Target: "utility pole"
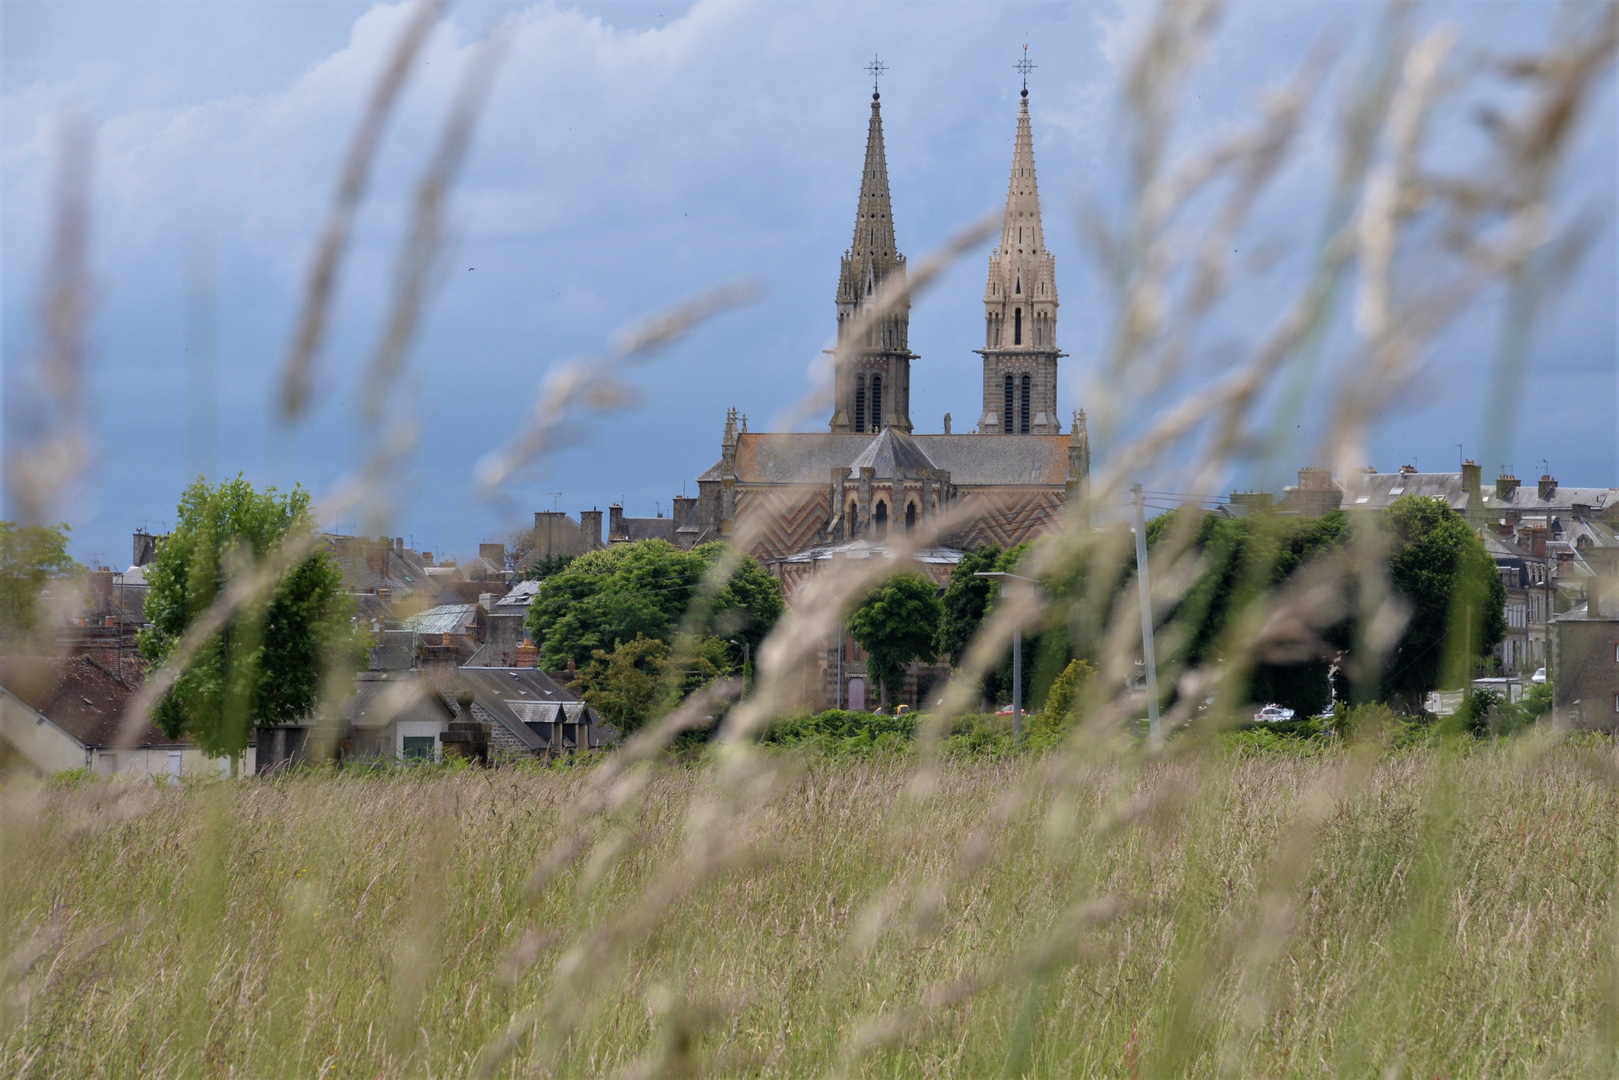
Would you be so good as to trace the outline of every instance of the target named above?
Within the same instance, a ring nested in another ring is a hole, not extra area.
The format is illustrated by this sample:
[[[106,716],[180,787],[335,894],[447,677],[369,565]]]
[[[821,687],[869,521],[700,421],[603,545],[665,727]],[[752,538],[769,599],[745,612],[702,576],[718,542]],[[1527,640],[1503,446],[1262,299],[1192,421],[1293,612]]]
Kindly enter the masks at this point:
[[[1013,697],[1012,704],[1013,738],[1014,746],[1020,745],[1022,732],[1022,626],[1020,622],[1015,628],[1013,642]],[[989,571],[987,572],[975,572],[974,576],[1001,581],[1016,580],[1037,587],[1041,584],[1037,579],[1002,571]]]
[[[1156,750],[1161,744],[1159,702],[1151,605],[1145,530],[1144,500],[1142,485],[1136,482],[1131,487],[1134,510],[1134,528],[1142,638],[1147,689],[1149,724],[1149,746]]]

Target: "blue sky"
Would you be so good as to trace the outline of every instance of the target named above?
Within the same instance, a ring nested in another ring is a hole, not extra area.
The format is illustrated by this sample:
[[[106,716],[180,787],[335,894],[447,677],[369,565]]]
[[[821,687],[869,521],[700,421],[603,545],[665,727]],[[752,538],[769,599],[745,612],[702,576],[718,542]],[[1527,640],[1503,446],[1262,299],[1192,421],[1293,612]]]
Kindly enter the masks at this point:
[[[424,432],[395,531],[431,551],[461,554],[514,530],[533,509],[624,506],[649,515],[716,459],[725,407],[739,406],[759,429],[803,392],[809,367],[832,334],[838,258],[850,239],[870,90],[862,65],[881,52],[885,128],[899,246],[915,260],[1004,198],[1019,87],[1012,65],[1030,44],[1032,111],[1048,242],[1057,259],[1065,408],[1082,404],[1109,330],[1109,301],[1075,222],[1081,197],[1107,208],[1125,173],[1114,115],[1118,76],[1145,10],[1116,4],[468,3],[453,7],[427,49],[386,139],[337,297],[336,324],[320,366],[321,405],[308,422],[288,432],[271,419],[274,379],[345,144],[406,9],[396,5],[311,2],[8,3],[3,18],[3,346],[8,390],[33,356],[54,123],[65,108],[88,114],[96,125],[92,259],[96,287],[90,363],[96,467],[64,504],[79,558],[127,564],[130,530],[171,521],[179,490],[198,470],[323,491],[355,461],[356,378],[378,329],[407,202],[472,45],[497,16],[511,15],[516,30],[451,209],[456,240],[403,385]],[[1615,440],[1615,106],[1610,82],[1587,120],[1570,171],[1568,201],[1605,214],[1583,268],[1535,337],[1518,433],[1502,464],[1529,478],[1546,458],[1563,483],[1619,484]],[[1253,238],[1310,243],[1309,185],[1329,168],[1333,97],[1379,15],[1369,3],[1236,3],[1188,93],[1182,144],[1251,115],[1265,87],[1283,82],[1324,33],[1345,46],[1320,121],[1272,201],[1259,207]],[[498,507],[470,493],[473,466],[516,427],[551,365],[599,352],[617,329],[707,286],[751,275],[765,292],[634,372],[643,392],[634,408],[587,421],[586,440],[549,458]],[[1399,409],[1382,418],[1369,450],[1378,467],[1455,468],[1458,442],[1474,454],[1494,336],[1488,306],[1441,340]],[[913,421],[934,432],[948,410],[961,431],[976,417],[985,248],[960,262],[912,311]],[[1552,4],[1441,4],[1423,17],[1460,22],[1464,57],[1544,39]],[[188,349],[211,341],[216,394],[203,429],[188,414]],[[189,284],[209,264],[215,333],[200,336]],[[1264,287],[1225,316],[1232,335],[1264,317]],[[1441,144],[1469,153],[1471,120],[1458,106]],[[1229,482],[1275,485],[1301,460]]]

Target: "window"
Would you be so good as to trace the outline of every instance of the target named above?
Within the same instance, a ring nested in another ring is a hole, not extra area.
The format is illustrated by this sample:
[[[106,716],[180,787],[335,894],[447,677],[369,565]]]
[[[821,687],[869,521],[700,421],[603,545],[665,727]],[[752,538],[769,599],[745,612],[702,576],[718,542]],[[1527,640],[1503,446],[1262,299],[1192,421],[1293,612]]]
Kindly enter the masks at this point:
[[[1031,376],[1025,373],[1021,380],[1021,403],[1020,432],[1024,434],[1030,433],[1031,423]]]
[[[917,508],[915,502],[909,502],[906,507],[905,522],[905,527],[907,532],[913,531],[916,525],[917,513]]]
[[[1014,309],[1014,345],[1022,345],[1022,318],[1021,307]]]
[[[867,429],[865,423],[866,403],[865,376],[858,376],[856,382],[854,428],[856,432],[863,432]]]
[[[1014,379],[1010,373],[1004,376],[1004,389],[1003,420],[1002,429],[1003,433],[1013,433],[1014,405]]]
[[[1616,663],[1619,663],[1619,642],[1614,643],[1614,659]]]
[[[882,399],[882,376],[873,376],[871,380],[870,395],[870,431],[875,432],[881,431],[883,424]]]
[[[167,776],[176,780],[181,776],[183,765],[183,751],[168,751],[167,756]]]
[[[402,757],[407,760],[417,760],[430,761],[434,760],[436,740],[434,736],[402,736]]]
[[[1619,693],[1614,694],[1614,700],[1615,712],[1619,714]]]
[[[857,501],[850,501],[844,523],[846,539],[853,539],[856,534],[856,528],[858,520],[858,505]]]
[[[876,504],[874,515],[875,535],[880,539],[885,538],[888,520],[888,509],[885,502],[880,501]]]

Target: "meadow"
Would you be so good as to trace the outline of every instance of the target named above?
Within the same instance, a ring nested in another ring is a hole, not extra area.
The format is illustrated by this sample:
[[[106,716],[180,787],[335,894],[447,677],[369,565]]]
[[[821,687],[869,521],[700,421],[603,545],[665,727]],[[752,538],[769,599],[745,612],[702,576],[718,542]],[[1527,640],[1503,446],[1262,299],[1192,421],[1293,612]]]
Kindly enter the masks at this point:
[[[1,832],[7,968],[0,1070],[14,1076],[1361,1076],[1474,1077],[1613,1076],[1618,1069],[1619,972],[1615,900],[1619,756],[1611,742],[1532,738],[1402,751],[1364,746],[1307,754],[1181,748],[1156,758],[1111,751],[955,759],[896,752],[855,759],[730,748],[695,763],[301,775],[236,784],[8,783]]]

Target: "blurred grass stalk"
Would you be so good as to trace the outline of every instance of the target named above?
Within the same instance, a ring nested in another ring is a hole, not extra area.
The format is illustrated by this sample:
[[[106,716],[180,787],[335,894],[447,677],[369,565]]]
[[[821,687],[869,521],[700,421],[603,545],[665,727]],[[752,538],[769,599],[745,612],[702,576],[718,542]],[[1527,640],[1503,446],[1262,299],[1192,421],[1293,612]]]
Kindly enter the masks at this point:
[[[1084,582],[1055,603],[1030,591],[995,607],[909,755],[853,764],[762,750],[756,733],[800,701],[803,669],[885,570],[875,559],[817,575],[761,648],[753,691],[726,710],[715,748],[699,765],[670,766],[663,749],[739,692],[715,685],[591,767],[358,777],[316,773],[245,785],[4,785],[0,893],[7,907],[0,1058],[14,1074],[605,1075],[1610,1075],[1619,1070],[1614,748],[1538,735],[1514,746],[1385,754],[1372,740],[1312,757],[1232,758],[1205,731],[1234,720],[1245,671],[1270,652],[1319,648],[1319,632],[1355,603],[1363,629],[1350,677],[1369,686],[1403,625],[1372,529],[1337,561],[1245,608],[1218,668],[1168,671],[1177,696],[1164,722],[1184,732],[1157,753],[1129,734],[1140,704],[1123,689],[1142,648],[1119,531],[1093,528],[1143,475],[1195,493],[1304,450],[1341,472],[1362,461],[1369,425],[1407,386],[1434,337],[1503,283],[1509,299],[1486,424],[1507,440],[1534,315],[1576,265],[1587,218],[1563,221],[1552,198],[1582,111],[1612,69],[1616,7],[1564,8],[1544,53],[1455,70],[1455,32],[1394,3],[1350,88],[1309,270],[1248,347],[1224,349],[1208,381],[1202,339],[1247,272],[1228,259],[1316,115],[1338,53],[1318,47],[1248,124],[1176,154],[1180,100],[1220,21],[1218,3],[1160,6],[1122,85],[1131,197],[1125,212],[1084,222],[1117,295],[1105,371],[1086,399],[1104,456],[1083,505],[1026,562],[1032,577]],[[31,521],[86,467],[82,385],[89,135],[64,138],[38,386],[60,423],[8,450],[8,487]],[[1022,626],[1068,627],[1098,666],[1068,742],[1043,756],[962,762],[944,753],[943,738]],[[549,378],[524,426],[468,480],[493,501],[570,438],[569,417],[636,401],[633,364],[756,291],[744,284],[702,295]],[[336,278],[381,132],[442,5],[426,2],[408,21],[357,130],[310,273],[276,408],[291,423],[308,414]],[[368,385],[390,387],[407,360],[446,240],[442,212],[487,94],[506,30],[496,29],[468,68],[414,203]],[[377,396],[362,403],[366,456],[325,502],[328,515],[360,507],[379,530],[391,517],[416,444],[409,402]],[[1437,108],[1464,87],[1503,73],[1518,90],[1489,153],[1468,172],[1439,174],[1424,156]],[[177,665],[319,542],[310,533],[239,575],[179,647]],[[1199,574],[1191,513],[1152,548],[1153,609],[1161,623]],[[879,320],[993,231],[993,218],[963,231],[866,316]],[[1314,385],[1335,402],[1317,447],[1286,437]],[[790,422],[819,411],[847,348],[819,365]],[[893,541],[901,558],[949,533],[947,520]],[[735,565],[722,559],[700,592],[689,629]],[[135,725],[168,686],[160,670],[126,720]],[[1213,691],[1212,717],[1193,724],[1193,708]],[[1166,655],[1184,627],[1160,625]]]

